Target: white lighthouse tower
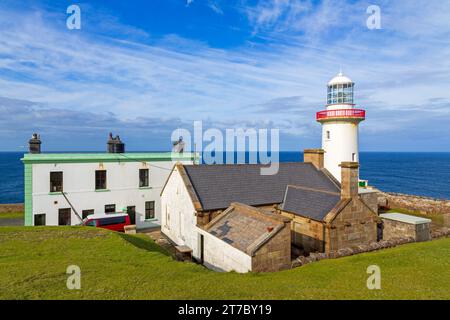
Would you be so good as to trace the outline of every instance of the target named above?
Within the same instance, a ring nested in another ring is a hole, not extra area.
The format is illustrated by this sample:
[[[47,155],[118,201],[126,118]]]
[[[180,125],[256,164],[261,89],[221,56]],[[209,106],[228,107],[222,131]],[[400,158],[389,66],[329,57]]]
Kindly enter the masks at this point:
[[[324,159],[324,166],[339,182],[341,179],[341,169],[339,166],[343,161],[359,162],[358,131],[358,126],[361,121],[365,120],[365,111],[360,109],[355,109],[354,98],[354,84],[351,79],[345,76],[341,72],[329,82],[327,86],[327,103],[326,110],[317,113],[317,121],[322,124],[322,148],[325,152]]]

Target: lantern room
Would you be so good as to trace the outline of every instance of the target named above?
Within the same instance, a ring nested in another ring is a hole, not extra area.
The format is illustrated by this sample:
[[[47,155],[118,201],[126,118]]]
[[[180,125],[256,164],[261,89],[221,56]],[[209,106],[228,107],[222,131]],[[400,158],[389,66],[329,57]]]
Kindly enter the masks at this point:
[[[349,104],[353,105],[354,89],[354,84],[351,79],[345,76],[341,72],[329,82],[327,86],[327,105],[344,104]]]

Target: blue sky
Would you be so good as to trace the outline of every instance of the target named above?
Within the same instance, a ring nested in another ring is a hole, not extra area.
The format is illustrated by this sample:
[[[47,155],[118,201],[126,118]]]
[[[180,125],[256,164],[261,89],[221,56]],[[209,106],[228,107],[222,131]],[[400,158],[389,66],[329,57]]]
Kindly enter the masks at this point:
[[[69,1],[1,0],[0,6],[0,151],[24,151],[31,132],[39,132],[43,139],[43,149],[49,151],[81,151],[104,150],[108,131],[121,135],[129,150],[169,150],[171,132],[178,127],[192,130],[193,121],[202,120],[206,128],[279,128],[282,150],[296,150],[320,146],[321,126],[315,122],[315,112],[325,108],[326,83],[341,69],[356,82],[356,104],[367,111],[367,120],[360,126],[360,146],[362,151],[450,151],[450,1],[424,0],[371,1],[241,0],[113,0],[78,2]],[[82,30],[68,30],[66,8],[72,4],[81,6]],[[366,8],[372,4],[380,6],[382,30],[368,30]]]

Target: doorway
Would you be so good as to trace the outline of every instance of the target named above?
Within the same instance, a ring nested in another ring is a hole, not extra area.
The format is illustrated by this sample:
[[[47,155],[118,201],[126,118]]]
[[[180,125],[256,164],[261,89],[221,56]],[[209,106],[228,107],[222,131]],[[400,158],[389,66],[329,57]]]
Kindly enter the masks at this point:
[[[204,237],[201,233],[199,236],[200,236],[199,241],[200,258],[200,263],[203,264],[204,262]]]
[[[71,225],[71,209],[69,208],[65,208],[67,209],[59,209],[58,216],[58,225],[61,226]]]
[[[130,224],[135,225],[136,223],[136,207],[134,206],[128,206],[127,209],[127,213],[130,219]]]

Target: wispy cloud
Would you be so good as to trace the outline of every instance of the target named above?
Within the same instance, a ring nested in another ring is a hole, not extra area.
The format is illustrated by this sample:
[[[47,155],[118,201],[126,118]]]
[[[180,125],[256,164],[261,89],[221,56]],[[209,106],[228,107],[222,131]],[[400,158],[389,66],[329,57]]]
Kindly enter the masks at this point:
[[[169,33],[162,37],[153,37],[151,31],[124,24],[115,16],[107,16],[99,22],[88,20],[80,31],[72,32],[65,28],[65,15],[42,9],[20,11],[4,6],[0,18],[0,96],[9,98],[8,109],[2,108],[6,122],[3,134],[11,137],[14,123],[29,129],[40,122],[42,130],[53,123],[61,131],[82,128],[104,130],[115,127],[131,131],[134,127],[144,132],[145,126],[154,127],[165,137],[175,124],[187,126],[195,120],[204,120],[211,126],[267,126],[280,128],[286,149],[298,149],[305,144],[320,143],[320,127],[314,120],[314,113],[325,107],[325,84],[341,67],[357,82],[356,101],[368,110],[368,119],[362,126],[362,136],[370,134],[383,138],[407,130],[413,125],[434,136],[435,124],[450,120],[450,93],[447,89],[450,82],[450,26],[442,12],[450,12],[450,4],[426,1],[381,1],[383,30],[370,31],[365,26],[367,1],[305,1],[285,0],[248,2],[243,0],[233,7],[228,3],[209,0],[202,2],[225,17],[233,9],[249,24],[238,27],[249,35],[240,45],[224,48],[210,46],[204,41]],[[402,147],[406,138],[389,140],[389,148]],[[20,109],[10,101],[33,101]],[[443,137],[450,134],[448,126],[442,126]],[[67,119],[74,119],[77,125],[71,125]],[[371,144],[361,146],[370,150]],[[29,114],[30,118],[24,117],[21,113]],[[14,107],[22,112],[13,112]]]
[[[208,0],[207,3],[208,7],[216,13],[221,15],[224,14],[224,13],[220,5],[220,2],[217,0]]]

